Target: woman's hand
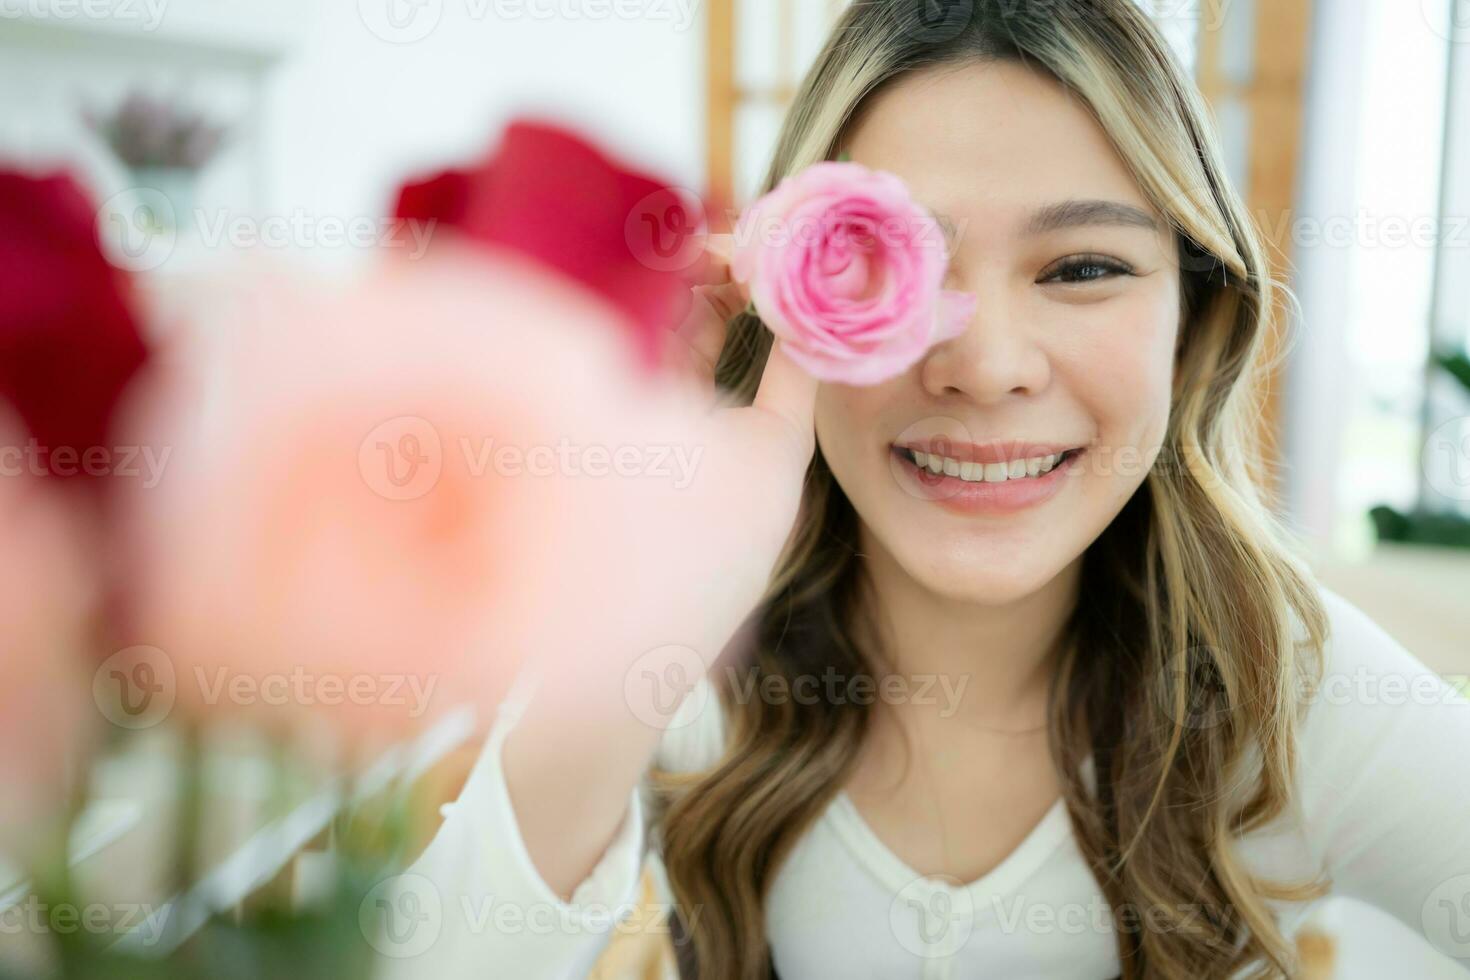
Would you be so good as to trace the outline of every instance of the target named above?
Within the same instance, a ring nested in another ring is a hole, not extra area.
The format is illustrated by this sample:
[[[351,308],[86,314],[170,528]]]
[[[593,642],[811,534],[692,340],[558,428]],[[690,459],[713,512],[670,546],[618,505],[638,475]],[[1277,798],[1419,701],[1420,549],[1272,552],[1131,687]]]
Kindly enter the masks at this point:
[[[711,408],[714,367],[725,342],[727,321],[747,305],[744,289],[729,279],[727,237],[714,237],[696,286],[692,308],[679,328],[677,370],[694,380],[700,396],[638,436],[649,460],[666,453],[680,462],[678,479],[642,475],[580,480],[573,488],[576,550],[559,558],[566,572],[562,615],[545,617],[539,689],[505,747],[506,778],[526,844],[542,876],[560,895],[568,895],[596,864],[626,812],[629,795],[651,761],[661,734],[680,702],[758,604],[797,519],[805,474],[815,448],[813,417],[817,383],[774,346],[751,406]]]
[[[684,320],[675,331],[675,340],[671,345],[675,367],[713,392],[715,367],[725,343],[728,323],[749,305],[749,294],[745,285],[734,280],[730,274],[729,261],[733,246],[732,235],[709,235],[703,254],[687,273],[692,285],[693,302]]]

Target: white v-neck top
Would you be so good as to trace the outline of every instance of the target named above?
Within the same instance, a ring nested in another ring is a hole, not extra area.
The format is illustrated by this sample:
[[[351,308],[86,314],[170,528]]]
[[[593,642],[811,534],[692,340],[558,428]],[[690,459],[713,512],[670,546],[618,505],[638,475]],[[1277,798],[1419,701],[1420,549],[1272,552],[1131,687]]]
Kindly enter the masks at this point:
[[[1470,973],[1470,704],[1348,601],[1321,587],[1332,630],[1325,657],[1326,679],[1300,730],[1298,786],[1288,814],[1237,844],[1249,871],[1278,880],[1306,880],[1323,870],[1333,879],[1333,903],[1354,899],[1388,913],[1372,919],[1349,918],[1353,941],[1366,948],[1386,943],[1400,977],[1462,977]],[[1064,805],[1058,800],[1009,856],[981,878],[966,884],[919,875],[888,849],[867,825],[845,792],[839,792],[784,860],[768,896],[765,921],[775,967],[782,980],[988,978],[1011,980],[1104,980],[1120,975],[1114,919],[1077,846]],[[560,900],[538,874],[525,848],[500,768],[501,745],[521,715],[527,686],[502,703],[479,761],[430,846],[414,865],[376,890],[379,929],[370,939],[381,955],[381,977],[584,978],[616,930],[629,930],[644,857],[653,859],[664,903],[671,900],[657,860],[659,832],[645,817],[650,811],[647,780],[633,793],[619,834],[569,902]],[[723,751],[724,726],[717,697],[695,690],[663,737],[656,764],[669,771],[697,771],[715,763]],[[1288,933],[1322,912],[1320,903],[1272,903]],[[667,915],[643,919],[639,928],[667,931]],[[1139,919],[1146,929],[1150,910],[1138,909]]]

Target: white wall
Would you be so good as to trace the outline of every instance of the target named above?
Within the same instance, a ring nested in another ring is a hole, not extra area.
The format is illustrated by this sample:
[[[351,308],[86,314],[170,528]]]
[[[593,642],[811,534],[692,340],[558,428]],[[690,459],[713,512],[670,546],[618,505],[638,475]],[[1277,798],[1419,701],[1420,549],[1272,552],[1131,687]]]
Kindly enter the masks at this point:
[[[232,124],[236,135],[225,153],[206,171],[193,204],[207,213],[254,221],[304,218],[306,224],[380,217],[401,179],[483,154],[512,115],[530,113],[572,124],[620,157],[662,179],[701,189],[704,181],[704,21],[699,0],[0,0],[0,157],[47,164],[72,163],[90,180],[100,199],[127,194],[133,181],[79,121],[81,105],[108,106],[136,86],[180,98]],[[322,246],[293,233],[289,246],[304,258],[349,266],[360,250]],[[177,268],[179,249],[161,269]]]
[[[319,4],[297,52],[277,71],[268,93],[268,206],[279,209],[300,206],[346,215],[381,208],[396,181],[409,172],[478,154],[512,114],[535,110],[575,124],[624,157],[680,184],[703,184],[703,19],[685,23],[681,11],[690,0],[619,0],[620,6],[641,12],[641,17],[532,17],[531,12],[586,11],[588,0],[523,0],[521,17],[507,17],[517,5],[506,0],[421,0],[414,31],[395,35],[383,14],[392,5],[414,14],[407,0],[328,0]],[[412,37],[433,23],[426,36],[410,43],[392,43],[375,34],[369,23],[388,36]]]

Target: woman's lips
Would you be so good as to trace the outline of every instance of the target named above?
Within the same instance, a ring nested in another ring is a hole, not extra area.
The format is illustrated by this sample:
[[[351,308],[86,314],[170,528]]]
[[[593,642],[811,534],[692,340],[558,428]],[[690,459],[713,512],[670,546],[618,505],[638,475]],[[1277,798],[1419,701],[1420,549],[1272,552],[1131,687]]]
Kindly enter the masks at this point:
[[[1067,477],[1071,475],[1086,452],[1085,447],[1055,450],[1061,456],[1049,472],[1006,479],[1002,482],[971,480],[942,472],[937,474],[915,462],[912,447],[894,445],[891,450],[891,463],[902,486],[915,496],[938,504],[952,511],[965,514],[996,514],[1011,513],[1041,504],[1061,490]],[[983,465],[959,453],[972,447],[950,447],[941,454],[952,460],[969,462],[975,468]],[[1036,458],[1019,453],[1013,445],[1007,455],[999,456],[996,460]],[[1033,453],[1036,448],[1054,448],[1027,446],[1023,453]]]

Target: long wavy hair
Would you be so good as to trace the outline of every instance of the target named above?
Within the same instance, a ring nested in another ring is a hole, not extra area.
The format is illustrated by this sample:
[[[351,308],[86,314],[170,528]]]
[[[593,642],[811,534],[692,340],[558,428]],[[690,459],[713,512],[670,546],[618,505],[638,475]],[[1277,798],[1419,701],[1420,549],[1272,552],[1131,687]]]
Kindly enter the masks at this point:
[[[1274,307],[1287,294],[1272,280],[1263,244],[1227,174],[1204,101],[1151,20],[1129,0],[984,0],[948,5],[949,20],[930,18],[921,3],[855,0],[842,16],[803,83],[786,119],[764,187],[837,152],[864,103],[900,75],[939,66],[1008,58],[1045,71],[1073,91],[1098,119],[1148,198],[1176,227],[1182,273],[1180,339],[1168,432],[1143,485],[1084,555],[1079,602],[1066,625],[1049,696],[1049,741],[1075,837],[1115,915],[1123,978],[1274,977],[1292,974],[1295,957],[1266,900],[1305,900],[1323,893],[1326,880],[1280,883],[1250,875],[1233,849],[1235,837],[1272,821],[1285,808],[1294,777],[1296,740],[1304,697],[1320,680],[1328,623],[1311,573],[1269,505],[1257,424]],[[728,749],[715,767],[696,774],[658,773],[664,861],[678,908],[699,908],[685,953],[701,980],[755,980],[771,973],[763,904],[782,860],[848,779],[867,729],[870,708],[851,703],[791,704],[792,699],[741,698],[715,678],[730,723]],[[874,674],[859,642],[864,582],[857,553],[858,517],[818,451],[807,474],[801,522],[753,619],[753,670],[788,682],[832,668],[846,677]],[[739,400],[752,399],[772,338],[759,318],[745,312],[731,321],[716,380]],[[1125,924],[1120,909],[1147,910],[1146,927]]]

